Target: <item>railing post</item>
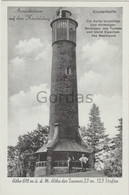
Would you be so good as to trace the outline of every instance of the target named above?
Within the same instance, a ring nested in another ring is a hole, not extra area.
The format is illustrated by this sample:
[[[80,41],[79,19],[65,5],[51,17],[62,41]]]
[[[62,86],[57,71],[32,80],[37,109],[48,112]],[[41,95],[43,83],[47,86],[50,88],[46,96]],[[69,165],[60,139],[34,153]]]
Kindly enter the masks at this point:
[[[51,151],[49,149],[47,152],[47,156],[46,169],[46,173],[47,175],[51,175],[52,173],[52,158]]]

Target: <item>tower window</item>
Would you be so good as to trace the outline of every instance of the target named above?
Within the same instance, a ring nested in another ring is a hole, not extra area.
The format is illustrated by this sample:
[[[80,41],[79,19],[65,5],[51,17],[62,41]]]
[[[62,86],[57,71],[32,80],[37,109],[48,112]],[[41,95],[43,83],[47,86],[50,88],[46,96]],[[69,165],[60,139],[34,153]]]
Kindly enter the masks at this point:
[[[58,28],[67,28],[67,23],[63,21],[64,22],[59,22],[57,25]]]
[[[71,68],[69,67],[67,67],[65,71],[66,75],[71,75]]]

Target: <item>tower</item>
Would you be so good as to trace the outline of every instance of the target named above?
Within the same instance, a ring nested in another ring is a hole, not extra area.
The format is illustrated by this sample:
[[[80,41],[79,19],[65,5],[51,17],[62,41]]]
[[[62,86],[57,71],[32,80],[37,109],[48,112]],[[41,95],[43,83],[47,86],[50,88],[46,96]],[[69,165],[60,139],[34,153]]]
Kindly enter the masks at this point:
[[[76,59],[76,31],[78,24],[72,17],[72,13],[67,10],[58,9],[56,17],[51,23],[52,33],[52,60],[51,83],[50,110],[50,118],[49,123],[50,127],[50,131],[48,143],[43,145],[36,153],[38,161],[36,162],[35,176],[49,175],[55,173],[68,172],[67,164],[67,160],[69,156],[73,156],[76,160],[75,159],[74,167],[80,166],[77,160],[84,154],[89,157],[89,166],[92,166],[92,149],[88,145],[84,143],[80,136],[78,129],[79,128],[78,121],[78,113],[77,90],[77,82]]]
[[[77,138],[78,120],[78,115],[77,92],[77,86],[76,63],[76,29],[78,25],[76,21],[72,19],[71,14],[69,11],[60,9],[57,13],[57,15],[56,19],[52,21],[51,25],[52,31],[52,44],[53,50],[52,59],[52,63],[51,86],[51,92],[50,115],[50,136],[53,137],[53,135],[55,123],[58,123],[59,127],[59,139],[72,139],[76,140]]]

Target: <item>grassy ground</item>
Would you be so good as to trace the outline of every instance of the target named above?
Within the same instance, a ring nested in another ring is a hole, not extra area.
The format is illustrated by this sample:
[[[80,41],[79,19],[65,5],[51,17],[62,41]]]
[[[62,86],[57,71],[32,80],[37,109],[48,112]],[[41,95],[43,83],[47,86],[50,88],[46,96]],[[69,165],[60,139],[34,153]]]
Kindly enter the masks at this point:
[[[64,174],[52,175],[49,177],[105,177],[104,172],[105,171],[97,171],[93,169],[92,170],[88,170],[85,172],[77,172],[68,174]]]

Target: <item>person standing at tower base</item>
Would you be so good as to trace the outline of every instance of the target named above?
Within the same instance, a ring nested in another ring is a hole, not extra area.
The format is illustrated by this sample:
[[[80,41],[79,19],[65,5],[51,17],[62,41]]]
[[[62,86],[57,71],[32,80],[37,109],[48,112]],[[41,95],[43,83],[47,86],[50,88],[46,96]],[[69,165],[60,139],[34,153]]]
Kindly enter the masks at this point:
[[[68,165],[69,173],[73,172],[72,171],[72,159],[73,158],[69,157],[67,163],[68,161]]]
[[[86,155],[82,154],[82,156],[79,160],[81,163],[82,171],[86,171],[86,167],[88,159],[87,157],[84,156]]]

